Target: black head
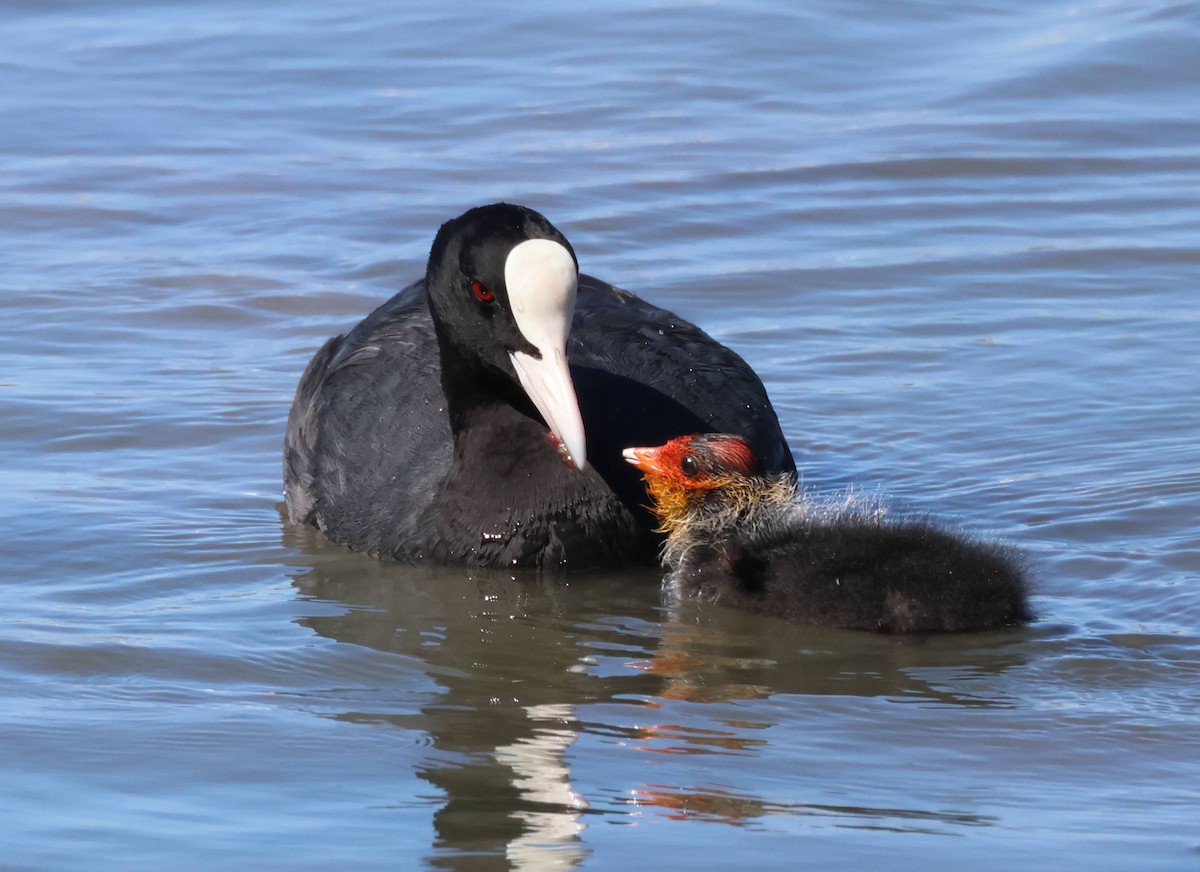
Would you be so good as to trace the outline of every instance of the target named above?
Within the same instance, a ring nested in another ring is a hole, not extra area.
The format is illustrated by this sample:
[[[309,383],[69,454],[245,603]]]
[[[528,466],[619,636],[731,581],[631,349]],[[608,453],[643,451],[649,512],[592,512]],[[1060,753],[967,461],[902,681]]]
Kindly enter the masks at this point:
[[[444,389],[451,404],[468,395],[527,396],[578,468],[585,464],[584,432],[566,362],[566,340],[572,318],[578,278],[578,263],[569,242],[543,215],[525,207],[501,203],[474,208],[441,226],[431,248],[426,277],[430,306],[441,347]]]

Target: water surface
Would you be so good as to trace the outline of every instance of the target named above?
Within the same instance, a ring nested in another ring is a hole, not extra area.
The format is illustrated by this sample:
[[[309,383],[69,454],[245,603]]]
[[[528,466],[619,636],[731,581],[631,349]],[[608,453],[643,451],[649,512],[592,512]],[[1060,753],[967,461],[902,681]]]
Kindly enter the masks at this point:
[[[920,3],[603,3],[580,9],[552,4],[207,3],[9,3],[0,14],[0,325],[0,511],[5,617],[0,629],[0,865],[13,869],[371,868],[526,869],[762,868],[1194,869],[1200,862],[1200,545],[1200,216],[1199,15],[1175,3],[974,4],[952,13]],[[829,489],[853,486],[1017,544],[1034,566],[1038,622],[1027,628],[943,638],[901,639],[791,625],[722,609],[664,602],[654,572],[548,578],[382,565],[285,523],[280,512],[282,431],[293,387],[314,350],[420,273],[435,227],[472,204],[504,198],[542,209],[572,240],[584,269],[686,315],[741,352],[763,376],[809,484]]]

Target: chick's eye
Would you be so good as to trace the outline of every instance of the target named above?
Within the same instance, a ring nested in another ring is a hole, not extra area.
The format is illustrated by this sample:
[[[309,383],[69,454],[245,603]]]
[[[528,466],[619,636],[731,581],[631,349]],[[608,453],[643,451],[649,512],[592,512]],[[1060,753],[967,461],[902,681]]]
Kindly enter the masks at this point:
[[[488,303],[492,302],[495,298],[494,292],[480,281],[476,279],[472,281],[471,286],[472,292],[476,299],[481,302]]]
[[[700,464],[694,456],[690,454],[683,457],[680,463],[680,469],[685,476],[690,478],[695,476],[700,470]]]

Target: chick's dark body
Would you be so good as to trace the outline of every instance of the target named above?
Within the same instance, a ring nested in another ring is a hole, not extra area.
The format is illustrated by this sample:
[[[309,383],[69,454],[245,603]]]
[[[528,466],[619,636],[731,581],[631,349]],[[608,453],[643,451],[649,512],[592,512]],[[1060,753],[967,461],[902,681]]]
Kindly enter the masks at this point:
[[[732,531],[724,538],[692,548],[672,575],[672,583],[682,596],[721,603],[805,623],[884,632],[952,632],[1013,625],[1030,619],[1023,568],[1010,548],[945,529],[921,519],[891,520],[863,516],[794,521],[767,531],[749,529]]]

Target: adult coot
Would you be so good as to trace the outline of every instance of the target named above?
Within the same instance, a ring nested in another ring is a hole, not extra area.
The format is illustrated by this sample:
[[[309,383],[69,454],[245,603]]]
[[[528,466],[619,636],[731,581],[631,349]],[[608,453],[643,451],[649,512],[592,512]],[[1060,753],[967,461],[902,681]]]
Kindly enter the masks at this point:
[[[627,448],[625,458],[645,474],[647,487],[667,539],[663,553],[670,586],[681,596],[723,603],[809,623],[886,632],[925,632],[974,630],[1013,624],[1030,619],[1023,568],[1011,551],[995,543],[980,541],[939,528],[927,520],[891,519],[881,509],[844,502],[824,505],[798,498],[793,478],[768,474],[750,444],[734,434],[682,436],[657,447]]]
[[[395,559],[489,566],[618,566],[653,562],[658,542],[637,473],[621,461],[621,449],[630,444],[651,444],[693,431],[733,431],[748,440],[773,474],[794,474],[793,460],[761,381],[741,358],[690,323],[607,283],[578,273],[576,256],[568,240],[541,214],[519,205],[495,204],[472,209],[440,227],[431,248],[425,278],[407,287],[346,333],[325,343],[302,375],[286,426],[284,471],[287,506],[291,521],[313,523],[337,543]]]

